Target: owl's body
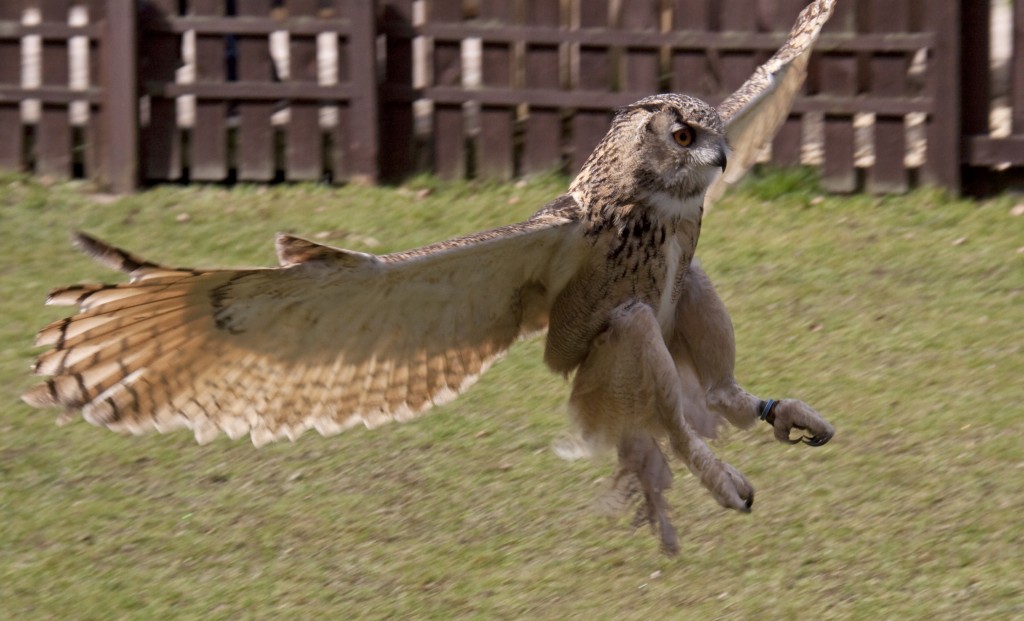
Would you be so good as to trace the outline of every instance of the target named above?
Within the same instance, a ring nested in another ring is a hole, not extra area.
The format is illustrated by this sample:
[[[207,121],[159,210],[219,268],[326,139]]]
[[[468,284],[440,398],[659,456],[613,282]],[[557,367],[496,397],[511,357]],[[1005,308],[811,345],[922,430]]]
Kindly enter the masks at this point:
[[[773,425],[777,438],[787,440],[791,428],[805,429],[808,444],[822,444],[832,436],[832,426],[799,400],[763,401],[742,390],[733,377],[735,346],[730,318],[703,272],[693,264],[707,194],[721,192],[723,169],[735,180],[755,159],[749,150],[773,136],[803,78],[811,43],[830,14],[835,0],[815,0],[801,15],[788,43],[733,96],[716,109],[692,97],[670,94],[650,96],[622,110],[567,192],[527,221],[401,253],[379,256],[326,247],[286,235],[276,240],[280,266],[272,269],[196,270],[162,267],[81,234],[77,244],[100,261],[131,275],[129,284],[72,286],[52,292],[49,303],[79,305],[79,313],[41,330],[36,343],[53,347],[38,359],[35,372],[50,377],[23,397],[31,406],[61,406],[95,424],[134,433],[189,427],[202,443],[223,432],[232,437],[249,434],[256,445],[313,428],[324,434],[411,417],[460,394],[518,338],[548,328],[544,360],[554,371],[574,376],[569,408],[586,444],[617,449],[620,464],[609,499],[616,507],[642,495],[639,519],[655,527],[667,552],[678,550],[663,494],[672,476],[658,441],[664,439],[722,506],[749,511],[754,489],[737,470],[715,458],[703,440],[723,421],[747,427],[760,417]],[[729,145],[747,145],[730,154]]]
[[[654,308],[665,335],[671,328],[683,278],[696,249],[703,212],[704,191],[727,162],[723,125],[714,109],[695,98],[670,94],[648,97],[620,111],[603,141],[597,146],[570,187],[569,195],[578,207],[583,226],[577,234],[583,237],[582,261],[552,306],[545,360],[556,371],[568,373],[582,362],[594,337],[605,328],[612,309],[634,300]],[[685,130],[691,143],[681,147],[674,136]]]

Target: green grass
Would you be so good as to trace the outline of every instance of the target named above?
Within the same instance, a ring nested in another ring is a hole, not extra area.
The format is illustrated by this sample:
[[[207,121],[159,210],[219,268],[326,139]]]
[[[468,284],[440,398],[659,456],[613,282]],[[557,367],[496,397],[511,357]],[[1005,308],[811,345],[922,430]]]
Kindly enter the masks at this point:
[[[654,537],[590,511],[613,466],[610,461],[561,462],[549,448],[567,426],[563,403],[569,386],[542,368],[540,340],[520,345],[463,398],[411,423],[254,449],[248,442],[223,439],[200,448],[187,433],[139,438],[121,437],[82,423],[57,428],[50,412],[31,411],[17,397],[28,386],[33,332],[63,312],[40,305],[50,286],[115,277],[71,250],[67,231],[79,227],[164,263],[202,266],[271,264],[273,231],[326,235],[329,243],[377,252],[405,248],[523,218],[564,188],[565,180],[551,177],[513,186],[416,181],[406,188],[240,187],[234,189],[161,187],[123,200],[99,196],[76,184],[43,185],[24,177],[0,177],[0,305],[0,617],[25,619],[454,618],[507,619],[1007,619],[1024,617],[1024,219],[1010,215],[1013,198],[973,203],[930,190],[890,198],[819,196],[806,173],[775,173],[745,186],[708,214],[699,254],[734,316],[739,346],[738,378],[764,397],[799,396],[833,421],[838,435],[821,450],[774,443],[766,426],[729,434],[713,448],[750,477],[759,493],[751,516],[726,512],[679,466],[671,495],[682,551],[676,560],[659,555]]]

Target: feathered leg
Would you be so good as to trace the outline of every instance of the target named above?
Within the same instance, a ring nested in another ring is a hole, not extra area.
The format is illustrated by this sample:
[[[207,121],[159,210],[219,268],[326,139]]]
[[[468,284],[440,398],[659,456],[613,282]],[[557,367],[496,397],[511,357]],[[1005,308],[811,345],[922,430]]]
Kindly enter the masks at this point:
[[[719,416],[739,427],[749,427],[760,417],[773,426],[775,438],[792,444],[801,440],[812,446],[819,446],[827,442],[835,432],[833,426],[811,407],[799,400],[764,401],[744,390],[734,378],[736,344],[732,324],[728,312],[706,275],[694,261],[687,274],[684,288],[677,306],[674,332],[668,344],[690,399],[696,403],[687,415],[697,420],[697,428],[713,430]],[[802,431],[802,438],[790,440],[791,429]]]
[[[607,330],[597,338],[575,377],[570,406],[585,439],[592,444],[617,447],[621,465],[616,480],[617,487],[634,475],[644,496],[639,516],[660,534],[663,550],[674,554],[678,548],[662,492],[670,486],[671,474],[655,438],[667,436],[673,450],[722,506],[748,512],[753,501],[753,489],[743,476],[731,466],[718,459],[684,417],[684,398],[682,386],[653,310],[643,303],[629,303],[613,311]]]
[[[655,535],[659,537],[662,551],[670,556],[678,553],[678,540],[676,532],[669,518],[671,509],[663,494],[671,486],[672,474],[666,458],[657,441],[651,434],[638,432],[621,438],[617,448],[619,465],[610,490],[602,499],[605,503],[612,502],[627,510],[639,497],[642,503],[637,507],[632,526],[637,528],[646,524],[650,526]]]

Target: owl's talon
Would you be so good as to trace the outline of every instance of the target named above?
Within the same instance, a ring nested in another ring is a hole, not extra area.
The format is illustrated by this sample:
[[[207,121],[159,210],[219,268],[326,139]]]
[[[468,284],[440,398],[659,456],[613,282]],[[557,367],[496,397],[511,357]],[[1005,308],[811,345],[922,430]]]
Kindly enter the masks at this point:
[[[776,403],[769,416],[764,419],[772,425],[776,439],[782,442],[790,444],[804,443],[809,446],[818,447],[827,443],[835,433],[834,427],[815,410],[802,401],[791,399],[785,399]],[[795,429],[803,433],[799,436],[791,439],[790,434]]]
[[[754,489],[747,479],[736,469],[728,463],[715,459],[719,468],[711,471],[700,476],[701,482],[712,494],[723,507],[746,513],[751,511],[754,499]]]

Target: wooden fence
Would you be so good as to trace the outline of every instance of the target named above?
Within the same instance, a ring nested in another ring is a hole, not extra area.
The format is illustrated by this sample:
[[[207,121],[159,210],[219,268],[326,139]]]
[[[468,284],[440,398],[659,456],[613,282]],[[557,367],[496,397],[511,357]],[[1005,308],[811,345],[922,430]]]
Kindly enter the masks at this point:
[[[574,172],[606,130],[613,109],[656,91],[683,91],[717,102],[738,86],[780,44],[805,0],[261,0],[1,0],[0,5],[0,168],[30,171],[55,177],[88,176],[122,192],[150,182],[319,180],[395,180],[424,169],[446,177],[508,178],[554,168]],[[920,183],[976,187],[1024,163],[1024,94],[1024,64],[1011,62],[1012,87],[1003,98],[1012,111],[1011,133],[1005,136],[990,132],[988,3],[963,0],[841,0],[811,64],[807,87],[766,157],[781,165],[820,165],[826,187],[836,191],[900,192]],[[1023,9],[1013,36],[1024,37]]]

